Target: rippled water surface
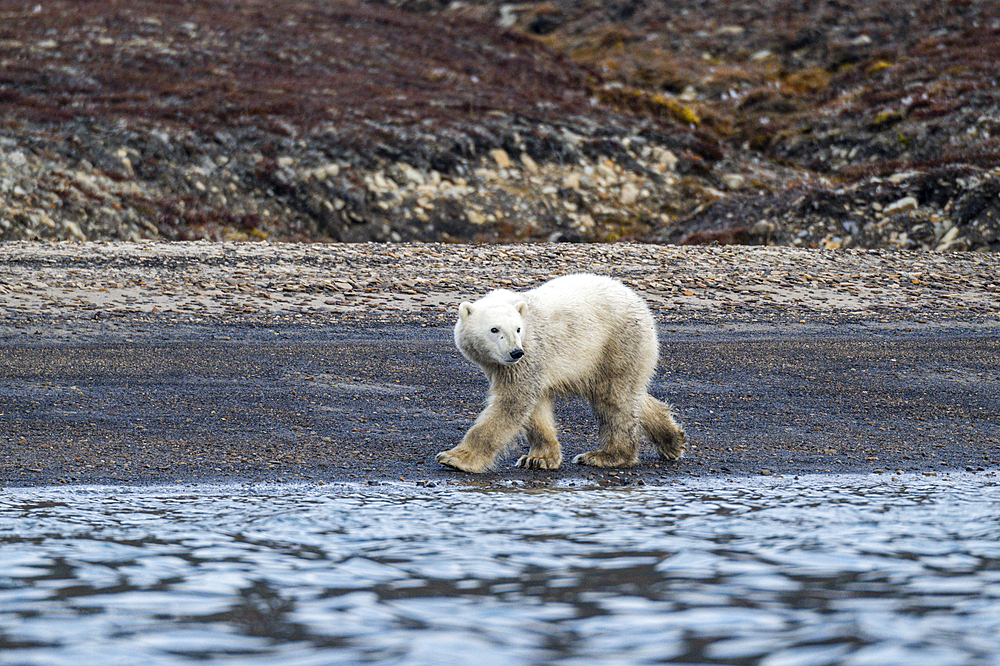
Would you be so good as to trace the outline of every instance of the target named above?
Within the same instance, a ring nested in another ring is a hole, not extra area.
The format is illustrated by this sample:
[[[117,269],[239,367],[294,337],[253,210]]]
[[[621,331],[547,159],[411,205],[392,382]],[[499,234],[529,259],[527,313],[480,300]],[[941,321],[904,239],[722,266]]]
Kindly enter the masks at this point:
[[[937,477],[818,477],[687,481],[663,488],[476,489],[454,486],[303,486],[147,488],[50,488],[0,491],[0,664],[180,664],[209,661],[280,665],[360,663],[433,664],[632,664],[653,663],[803,665],[840,664],[1000,664],[1000,492],[996,478],[963,474]]]

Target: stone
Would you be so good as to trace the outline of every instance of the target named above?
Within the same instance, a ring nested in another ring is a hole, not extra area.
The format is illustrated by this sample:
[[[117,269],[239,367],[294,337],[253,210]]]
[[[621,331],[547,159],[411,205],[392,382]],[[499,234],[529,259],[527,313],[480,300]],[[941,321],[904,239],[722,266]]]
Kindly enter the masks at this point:
[[[578,190],[580,187],[580,174],[575,172],[570,172],[563,177],[562,184],[566,189]]]
[[[883,208],[883,213],[888,216],[914,211],[920,206],[914,197],[905,197]]]
[[[660,165],[669,170],[674,170],[678,162],[678,159],[674,153],[667,149],[657,148],[654,152]]]
[[[944,234],[939,244],[935,248],[935,250],[941,252],[949,249],[953,245],[955,245],[958,239],[959,227],[954,226]]]
[[[400,163],[400,169],[402,172],[404,177],[411,186],[416,187],[425,184],[425,179],[422,173],[408,164],[404,163]]]
[[[489,151],[492,157],[499,168],[504,169],[512,168],[513,164],[507,152],[501,148],[496,148]]]
[[[745,185],[746,179],[742,176],[738,174],[726,174],[721,177],[728,190],[737,190],[741,188]]]
[[[633,183],[626,183],[622,186],[620,200],[623,205],[632,205],[637,201],[639,194],[639,190]]]

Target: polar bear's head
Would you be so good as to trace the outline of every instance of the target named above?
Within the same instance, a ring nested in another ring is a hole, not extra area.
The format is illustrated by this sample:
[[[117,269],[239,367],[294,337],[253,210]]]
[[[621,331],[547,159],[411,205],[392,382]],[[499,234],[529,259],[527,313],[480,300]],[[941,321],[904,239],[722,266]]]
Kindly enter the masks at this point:
[[[515,302],[503,299],[486,297],[474,303],[464,302],[459,306],[459,319],[455,328],[455,343],[467,358],[479,364],[489,363],[505,365],[514,365],[524,356],[523,341],[527,304],[522,299]]]

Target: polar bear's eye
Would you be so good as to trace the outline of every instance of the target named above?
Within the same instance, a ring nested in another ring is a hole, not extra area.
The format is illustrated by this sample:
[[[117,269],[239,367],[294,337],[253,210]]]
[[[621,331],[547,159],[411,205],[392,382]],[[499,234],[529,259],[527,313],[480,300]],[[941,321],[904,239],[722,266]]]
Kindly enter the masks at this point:
[[[499,332],[498,328],[494,327],[492,328],[491,329],[491,333],[493,333],[495,334]]]
[[[520,334],[521,332],[521,328],[519,328],[521,327],[517,328],[517,333]]]

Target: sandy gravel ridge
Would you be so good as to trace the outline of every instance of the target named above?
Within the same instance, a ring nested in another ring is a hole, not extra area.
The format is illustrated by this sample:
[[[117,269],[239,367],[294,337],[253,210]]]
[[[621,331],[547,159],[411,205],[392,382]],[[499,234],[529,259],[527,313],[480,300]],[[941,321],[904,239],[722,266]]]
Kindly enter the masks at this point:
[[[616,276],[644,295],[665,322],[705,318],[750,322],[778,318],[846,317],[863,319],[995,321],[1000,315],[1000,254],[869,251],[830,251],[753,247],[688,247],[627,244],[603,245],[552,244],[493,246],[426,244],[341,244],[193,243],[8,243],[0,245],[0,311],[9,322],[95,320],[103,317],[142,316],[192,323],[237,317],[247,322],[288,321],[299,324],[351,321],[373,323],[407,321],[430,325],[450,322],[458,302],[497,287],[525,290],[559,274],[587,271]]]

